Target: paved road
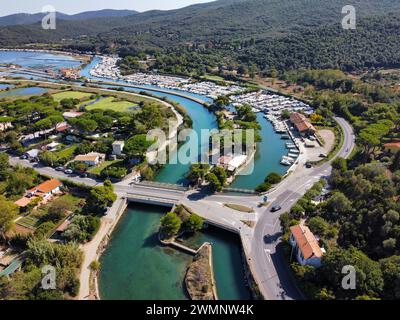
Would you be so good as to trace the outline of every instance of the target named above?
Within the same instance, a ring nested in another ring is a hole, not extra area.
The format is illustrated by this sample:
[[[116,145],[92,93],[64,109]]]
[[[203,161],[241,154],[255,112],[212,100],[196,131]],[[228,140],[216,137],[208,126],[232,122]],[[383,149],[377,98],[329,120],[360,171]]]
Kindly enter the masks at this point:
[[[266,299],[274,300],[303,299],[302,295],[295,285],[291,275],[287,261],[283,258],[280,246],[280,242],[281,230],[279,218],[281,214],[288,211],[305,193],[309,189],[324,176],[329,176],[331,172],[331,167],[330,162],[319,167],[303,170],[298,170],[287,178],[279,187],[269,194],[271,205],[264,210],[257,223],[251,247],[250,261],[253,273],[261,291]],[[344,142],[343,146],[336,157],[340,156],[345,158],[349,156],[355,144],[353,131],[350,125],[342,118],[336,118],[336,121],[342,126],[344,133]],[[283,207],[278,213],[271,213],[270,208],[275,205],[279,205]],[[266,240],[263,236],[267,236]]]

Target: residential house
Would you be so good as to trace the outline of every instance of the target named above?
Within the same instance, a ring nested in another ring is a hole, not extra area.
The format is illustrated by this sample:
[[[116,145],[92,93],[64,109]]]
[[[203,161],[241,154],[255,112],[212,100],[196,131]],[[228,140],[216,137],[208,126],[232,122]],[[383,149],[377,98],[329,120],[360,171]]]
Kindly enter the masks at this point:
[[[89,153],[84,155],[79,155],[75,157],[74,161],[82,162],[88,165],[89,166],[96,166],[103,162],[105,160],[106,156],[105,154],[94,152]]]
[[[13,127],[11,122],[9,121],[3,121],[5,122],[0,121],[0,132],[6,131],[6,130],[11,128]]]
[[[84,113],[83,112],[71,111],[67,112],[64,112],[63,115],[64,118],[67,119],[75,118],[80,116]]]
[[[42,150],[47,151],[56,151],[58,145],[59,147],[60,143],[54,141],[42,147]]]
[[[295,225],[290,228],[291,234],[289,241],[293,248],[293,252],[296,256],[297,261],[302,265],[308,265],[312,266],[317,267],[321,266],[321,260],[326,250],[320,247],[317,239],[307,226],[303,225]]]
[[[59,180],[55,179],[51,179],[46,181],[41,184],[30,189],[26,192],[25,196],[14,203],[20,207],[25,207],[31,203],[34,199],[39,197],[46,201],[50,199],[54,195],[59,194],[63,185]]]
[[[63,133],[70,129],[71,126],[66,122],[62,122],[62,123],[57,124],[55,129],[57,132],[58,133]]]
[[[52,180],[48,180],[37,186],[32,188],[29,190],[27,192],[29,196],[35,196],[39,195],[45,199],[47,199],[53,195],[56,194],[60,193],[63,183],[56,179],[50,179]]]
[[[77,69],[61,68],[60,71],[61,74],[63,79],[70,80],[76,80],[80,77]]]
[[[123,150],[124,146],[124,141],[116,141],[112,144],[113,154],[118,156],[122,155]]]
[[[399,150],[400,152],[400,141],[396,142],[392,142],[384,144],[384,148],[386,152],[389,152],[393,154],[398,152]]]

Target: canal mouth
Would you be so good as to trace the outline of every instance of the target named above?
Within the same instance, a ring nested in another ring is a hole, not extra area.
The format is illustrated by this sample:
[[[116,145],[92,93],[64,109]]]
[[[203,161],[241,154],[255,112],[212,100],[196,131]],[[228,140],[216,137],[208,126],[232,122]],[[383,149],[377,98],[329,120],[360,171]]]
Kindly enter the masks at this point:
[[[115,229],[107,248],[100,260],[102,268],[99,278],[100,295],[102,299],[109,300],[140,300],[144,299],[155,300],[175,299],[182,300],[189,298],[185,287],[184,278],[187,269],[194,256],[184,252],[161,244],[158,238],[160,219],[168,210],[168,208],[151,205],[131,203]],[[196,249],[206,242],[211,242],[213,249],[213,266],[219,299],[251,300],[251,295],[246,284],[242,261],[240,240],[238,236],[227,231],[210,226],[192,237],[185,236],[182,240],[185,245]]]

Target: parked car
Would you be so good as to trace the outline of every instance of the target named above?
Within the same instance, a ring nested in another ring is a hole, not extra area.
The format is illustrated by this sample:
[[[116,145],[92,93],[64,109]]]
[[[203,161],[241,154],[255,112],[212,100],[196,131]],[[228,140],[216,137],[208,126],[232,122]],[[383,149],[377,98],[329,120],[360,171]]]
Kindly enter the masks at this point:
[[[328,157],[324,154],[322,152],[319,156],[319,157],[324,158]]]
[[[60,167],[56,167],[55,170],[58,171],[64,171],[64,167],[58,166]]]
[[[306,164],[306,168],[312,168],[312,164],[308,162]]]
[[[73,172],[73,170],[69,169],[67,169],[63,172],[66,174],[72,174]]]
[[[88,174],[86,173],[81,173],[80,176],[82,178],[87,178],[88,176]]]
[[[20,159],[24,160],[28,158],[28,156],[26,155],[22,155],[21,154]]]
[[[275,205],[277,206],[273,206],[271,209],[271,212],[276,212],[281,210],[282,209],[280,205]]]

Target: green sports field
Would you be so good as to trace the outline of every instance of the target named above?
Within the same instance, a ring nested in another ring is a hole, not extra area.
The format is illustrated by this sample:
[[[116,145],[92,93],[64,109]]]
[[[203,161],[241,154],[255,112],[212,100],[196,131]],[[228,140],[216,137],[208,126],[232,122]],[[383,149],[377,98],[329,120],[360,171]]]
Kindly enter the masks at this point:
[[[64,91],[66,92],[62,92],[56,93],[52,95],[55,101],[60,101],[64,99],[80,99],[87,98],[93,95],[94,94],[82,92],[76,91]]]
[[[125,112],[132,111],[130,108],[138,106],[135,103],[127,101],[118,101],[113,97],[107,97],[91,105],[85,107],[88,111],[96,109],[108,110],[112,110],[120,112]]]

